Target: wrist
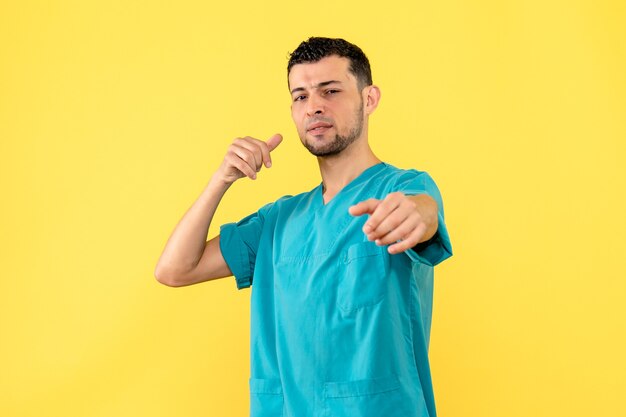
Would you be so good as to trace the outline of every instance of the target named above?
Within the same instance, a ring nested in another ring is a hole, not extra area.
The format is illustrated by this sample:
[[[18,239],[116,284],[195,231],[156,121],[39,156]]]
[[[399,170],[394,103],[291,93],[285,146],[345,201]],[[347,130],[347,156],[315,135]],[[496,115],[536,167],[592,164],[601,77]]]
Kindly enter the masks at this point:
[[[212,193],[224,194],[233,183],[228,181],[222,176],[217,171],[210,179],[206,187],[206,190]]]

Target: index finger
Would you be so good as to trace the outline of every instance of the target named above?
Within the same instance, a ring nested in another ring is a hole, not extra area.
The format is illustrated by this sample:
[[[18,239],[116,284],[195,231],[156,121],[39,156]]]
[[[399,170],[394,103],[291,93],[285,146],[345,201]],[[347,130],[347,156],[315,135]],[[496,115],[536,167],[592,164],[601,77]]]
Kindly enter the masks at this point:
[[[354,216],[360,216],[364,214],[372,214],[380,203],[380,200],[375,199],[371,197],[370,199],[362,201],[354,205],[349,208],[349,213]]]
[[[399,207],[399,202],[395,199],[387,196],[376,208],[366,223],[364,229],[370,232],[375,231],[380,224],[395,210]]]

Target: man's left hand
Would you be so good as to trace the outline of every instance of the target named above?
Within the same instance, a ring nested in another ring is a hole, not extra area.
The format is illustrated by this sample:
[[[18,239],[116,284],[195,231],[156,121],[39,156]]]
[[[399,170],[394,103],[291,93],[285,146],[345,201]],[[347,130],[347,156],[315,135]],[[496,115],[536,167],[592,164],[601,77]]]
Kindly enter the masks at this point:
[[[437,204],[433,198],[424,194],[412,196],[407,196],[401,192],[394,192],[389,194],[382,200],[372,198],[361,202],[349,208],[349,213],[354,216],[359,216],[369,213],[370,217],[364,225],[363,230],[369,240],[374,241],[378,245],[389,245],[388,252],[392,254],[403,252],[431,238],[437,230],[438,225]]]

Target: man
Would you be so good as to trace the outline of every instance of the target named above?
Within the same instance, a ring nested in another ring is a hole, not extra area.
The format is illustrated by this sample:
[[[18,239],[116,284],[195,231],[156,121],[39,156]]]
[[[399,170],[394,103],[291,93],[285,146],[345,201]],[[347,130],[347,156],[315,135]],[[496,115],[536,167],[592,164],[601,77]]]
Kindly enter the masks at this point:
[[[368,143],[368,118],[380,102],[380,89],[373,84],[368,60],[360,48],[342,39],[309,38],[291,54],[288,69],[288,84],[292,99],[291,113],[302,143],[318,159],[322,183],[309,192],[283,197],[236,223],[224,224],[217,237],[205,242],[211,219],[224,193],[234,181],[245,176],[253,180],[262,167],[271,168],[271,152],[281,143],[282,135],[273,135],[267,142],[249,137],[235,139],[205,190],[180,221],[168,241],[154,273],[159,282],[172,286],[184,286],[234,274],[239,289],[251,286],[251,365],[250,392],[251,416],[342,416],[359,417],[380,416],[411,417],[436,415],[427,353],[431,319],[434,266],[453,254],[444,222],[441,196],[433,180],[425,172],[398,169],[377,159]]]

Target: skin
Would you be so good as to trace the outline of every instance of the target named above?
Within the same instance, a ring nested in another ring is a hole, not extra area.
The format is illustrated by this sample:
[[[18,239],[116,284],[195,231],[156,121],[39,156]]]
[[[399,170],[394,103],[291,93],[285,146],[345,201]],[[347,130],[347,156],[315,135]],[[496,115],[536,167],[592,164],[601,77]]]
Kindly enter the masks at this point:
[[[369,116],[377,107],[381,96],[379,88],[373,84],[359,89],[357,79],[349,70],[349,59],[331,55],[317,62],[294,65],[289,74],[289,89],[292,99],[291,114],[302,144],[317,158],[323,185],[323,203],[327,204],[341,189],[368,168],[380,162],[368,144],[368,128]],[[260,169],[272,167],[271,152],[282,142],[282,135],[276,134],[265,141],[251,137],[236,138],[228,148],[221,164],[201,194],[180,220],[168,240],[155,269],[155,276],[160,283],[175,287],[185,286],[232,275],[219,249],[219,235],[209,241],[205,241],[213,216],[224,194],[234,182],[244,177],[255,180]],[[427,195],[407,196],[400,192],[393,192],[381,200],[373,199],[357,202],[348,209],[352,216],[369,215],[363,230],[368,239],[379,245],[388,245],[389,254],[399,253],[431,238],[437,231],[437,203]]]

